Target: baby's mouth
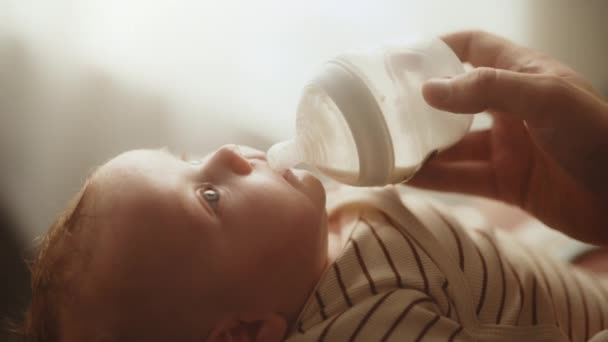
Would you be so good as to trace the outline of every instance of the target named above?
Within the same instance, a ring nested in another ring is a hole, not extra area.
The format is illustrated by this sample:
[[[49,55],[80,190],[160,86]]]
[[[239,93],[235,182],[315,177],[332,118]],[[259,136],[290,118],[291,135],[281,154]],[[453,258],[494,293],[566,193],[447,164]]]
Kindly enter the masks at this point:
[[[284,171],[280,172],[283,178],[284,178],[289,181],[291,179],[293,179],[294,175],[291,169],[285,169]]]
[[[260,162],[266,166],[269,166],[268,163],[267,157],[265,152],[246,146],[238,145],[238,151],[241,156],[251,162],[255,162],[256,161]],[[272,172],[281,177],[291,185],[294,186],[298,182],[298,178],[290,168],[283,170],[276,170],[272,168],[268,167]]]

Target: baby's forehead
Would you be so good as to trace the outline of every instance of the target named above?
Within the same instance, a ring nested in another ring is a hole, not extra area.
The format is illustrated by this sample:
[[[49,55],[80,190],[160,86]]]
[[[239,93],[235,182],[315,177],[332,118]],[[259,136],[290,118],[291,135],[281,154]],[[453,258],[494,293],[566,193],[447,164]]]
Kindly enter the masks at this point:
[[[140,161],[154,162],[153,160],[136,156],[122,159],[122,155],[105,164],[92,176],[91,181],[92,186],[87,202],[87,213],[95,218],[98,242],[113,250],[115,254],[130,250],[133,242],[140,241],[144,235],[148,241],[155,236],[161,236],[167,233],[166,227],[182,223],[183,219],[181,204],[172,184],[159,184],[163,181],[152,172],[146,169],[150,167],[151,163],[141,166]]]
[[[149,212],[152,207],[168,204],[167,197],[172,195],[172,176],[163,177],[163,168],[167,168],[166,163],[163,156],[152,151],[137,150],[121,154],[100,167],[91,178],[91,187],[90,192],[91,202],[94,206],[96,211],[104,213],[112,213],[115,217],[117,213],[144,211]]]
[[[160,169],[166,168],[171,166],[172,158],[169,153],[162,150],[132,150],[120,154],[107,162],[100,167],[96,173],[101,178],[115,179],[117,177],[149,176]]]
[[[192,213],[192,196],[188,190],[191,186],[191,169],[185,166],[183,162],[166,152],[155,150],[138,150],[124,153],[111,160],[98,169],[94,177],[90,203],[93,215],[103,218],[104,223],[113,226],[112,230],[120,229],[117,227],[132,227],[128,231],[139,231],[141,227],[153,225],[177,225],[188,226],[194,223],[195,217]]]

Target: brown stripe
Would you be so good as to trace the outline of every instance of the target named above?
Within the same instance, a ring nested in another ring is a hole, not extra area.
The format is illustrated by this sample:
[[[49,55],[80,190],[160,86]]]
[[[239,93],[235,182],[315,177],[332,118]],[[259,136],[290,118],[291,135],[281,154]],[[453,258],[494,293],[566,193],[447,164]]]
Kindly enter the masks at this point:
[[[487,273],[487,267],[486,262],[479,248],[475,243],[474,245],[482,263],[483,271],[482,287],[482,291],[480,297],[476,310],[476,314],[479,315],[483,306],[485,299],[486,290],[488,278]]]
[[[584,312],[585,330],[585,340],[586,342],[589,338],[589,319],[588,308],[586,299],[585,294],[582,288],[581,287],[577,274],[573,274],[573,279],[578,290],[582,298]]]
[[[462,325],[461,327],[460,325],[457,330],[454,331],[450,337],[449,336],[448,342],[452,342],[455,338],[463,329]]]
[[[590,276],[589,278],[591,279],[594,284],[594,285],[599,292],[601,297],[604,299],[597,302],[600,315],[601,330],[605,329],[604,326],[604,311],[602,308],[602,303],[604,303],[608,302],[608,295],[605,290],[606,290],[600,282],[598,278],[594,276]]]
[[[442,290],[447,299],[448,309],[446,315],[448,317],[450,317],[451,311],[451,301],[449,296],[447,292],[448,282],[447,280],[444,280],[444,282],[442,285]]]
[[[315,296],[317,303],[320,308],[320,313],[323,320],[325,320],[327,319],[327,315],[325,311],[325,305],[319,292],[317,291],[315,291]]]
[[[604,316],[603,312],[601,308],[601,304],[598,302],[597,308],[598,308],[600,320],[600,329],[598,330],[603,330],[605,329],[604,322]]]
[[[596,304],[597,304],[597,308],[599,313],[600,322],[600,329],[598,330],[604,330],[604,316],[601,305],[601,302],[598,301]]]
[[[366,314],[353,333],[350,338],[349,341],[353,341],[357,337],[359,333],[367,323],[372,314],[376,311],[379,306],[392,294],[396,291],[394,290],[389,292],[382,296]]]
[[[544,269],[541,265],[537,258],[537,255],[530,250],[525,244],[520,244],[524,249],[532,261],[532,262],[536,267],[541,276],[547,290],[553,311],[555,321],[558,327],[560,325],[559,321],[555,302],[552,294],[551,285],[548,281]]]
[[[352,240],[351,240],[353,245],[358,262],[367,280],[372,294],[374,295],[378,294],[373,280],[369,273],[369,271],[365,264],[364,260],[360,252],[360,250],[356,241]]]
[[[509,265],[512,272],[515,278],[519,288],[520,302],[520,307],[517,318],[516,324],[518,324],[520,319],[524,304],[524,291],[522,283],[520,278],[513,265],[509,263],[508,259],[506,260],[507,264]]]
[[[418,267],[418,269],[423,280],[424,286],[424,290],[423,290],[426,294],[430,294],[429,289],[429,282],[426,275],[421,259],[416,248],[407,235],[400,230],[398,230],[403,237],[406,241],[412,251]]]
[[[500,254],[496,245],[490,236],[486,232],[480,231],[479,232],[489,243],[493,248],[496,255],[499,260],[500,271],[501,275],[501,282],[502,292],[501,299],[496,320],[496,324],[500,324],[501,319],[503,314],[504,306],[506,298],[506,278],[504,270],[503,262]]]
[[[459,262],[459,266],[462,271],[464,271],[464,256],[462,243],[458,234],[453,226],[446,218],[441,212],[432,205],[428,205],[435,213],[449,228],[455,240],[457,245]]]
[[[537,289],[537,281],[535,276],[532,277],[533,282],[532,301],[531,305],[532,307],[532,325],[537,325],[538,321],[537,320],[537,295],[536,297]]]
[[[436,315],[423,329],[415,341],[422,341],[423,337],[427,334],[428,330],[440,319],[440,315]]]
[[[593,281],[596,287],[602,295],[604,298],[604,299],[608,301],[608,291],[601,282],[599,278],[594,276],[590,277]]]
[[[402,280],[400,274],[399,274],[387,248],[382,239],[381,240],[375,229],[372,225],[368,225],[373,234],[380,246],[393,272],[395,276],[398,288],[402,288],[403,287]]]
[[[346,288],[342,279],[340,271],[338,266],[337,263],[333,263],[333,267],[336,274],[336,278],[337,278],[341,291],[346,302],[349,307],[353,306],[352,302],[347,292]]]
[[[561,285],[564,290],[565,297],[567,309],[568,334],[568,338],[572,341],[572,327],[571,306],[570,299],[568,289],[566,284],[561,274],[558,269],[558,267],[552,263],[551,263],[554,269],[554,272],[559,280]]]
[[[344,311],[340,313],[333,318],[324,329],[318,338],[318,342],[323,342],[325,339],[330,329],[336,321],[344,312]]]
[[[384,335],[381,339],[381,341],[386,341],[391,335],[395,329],[407,315],[415,305],[425,302],[432,302],[430,298],[426,297],[422,298],[420,298],[410,303],[397,318],[393,323],[389,329]]]

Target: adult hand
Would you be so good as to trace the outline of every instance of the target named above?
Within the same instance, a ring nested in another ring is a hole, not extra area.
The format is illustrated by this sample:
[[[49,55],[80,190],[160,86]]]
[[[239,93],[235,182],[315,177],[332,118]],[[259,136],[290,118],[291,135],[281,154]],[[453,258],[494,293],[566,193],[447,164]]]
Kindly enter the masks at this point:
[[[493,117],[493,126],[486,130],[470,132],[464,139],[429,162],[410,183],[415,186],[437,190],[466,193],[488,197],[519,206],[550,226],[580,240],[598,244],[608,244],[608,103],[576,72],[551,58],[488,33],[474,31],[451,34],[441,37],[455,52],[463,62],[468,62],[474,66],[473,70],[451,78],[429,80],[423,87],[423,95],[427,102],[434,107],[455,113],[468,114],[488,111]]]

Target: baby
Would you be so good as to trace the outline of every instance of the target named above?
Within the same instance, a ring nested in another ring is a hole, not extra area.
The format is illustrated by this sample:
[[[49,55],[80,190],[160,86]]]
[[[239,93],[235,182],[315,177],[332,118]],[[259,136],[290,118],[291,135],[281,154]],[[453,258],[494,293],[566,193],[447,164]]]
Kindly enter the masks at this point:
[[[427,340],[456,341],[482,340],[511,341],[517,338],[532,341],[588,340],[608,325],[608,287],[597,277],[528,250],[496,230],[463,228],[439,206],[430,204],[416,196],[403,196],[392,186],[374,189],[348,189],[338,193],[327,207],[324,187],[312,174],[299,170],[275,171],[268,166],[263,152],[227,145],[200,161],[185,161],[163,150],[140,150],[123,153],[98,169],[44,238],[32,267],[32,300],[23,325],[23,338],[33,341],[341,341]]]

